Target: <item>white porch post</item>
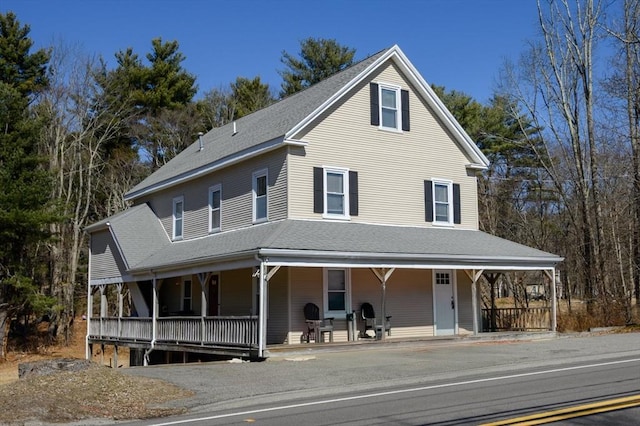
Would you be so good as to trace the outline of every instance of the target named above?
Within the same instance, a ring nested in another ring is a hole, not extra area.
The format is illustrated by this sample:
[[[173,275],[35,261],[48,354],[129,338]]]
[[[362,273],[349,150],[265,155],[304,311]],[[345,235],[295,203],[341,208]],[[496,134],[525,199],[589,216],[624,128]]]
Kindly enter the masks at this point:
[[[258,344],[258,356],[263,358],[263,354],[266,347],[265,340],[266,342],[266,293],[266,275],[265,271],[266,269],[264,261],[260,261],[259,270],[259,316],[258,320],[259,325]]]
[[[479,333],[478,315],[479,315],[477,299],[477,282],[482,275],[485,270],[475,270],[475,269],[470,272],[466,269],[465,272],[470,279],[472,280],[472,284],[471,288],[472,292],[472,303],[473,325],[473,334],[476,335]]]
[[[87,307],[86,319],[87,323],[87,332],[85,346],[85,356],[87,360],[90,360],[92,355],[91,346],[89,343],[89,336],[91,328],[91,318],[93,314],[93,298],[92,294],[94,289],[89,282],[88,286]]]
[[[199,273],[197,274],[201,289],[201,343],[203,344],[205,340],[206,329],[205,318],[207,314],[208,300],[206,289],[206,285],[210,279],[211,273],[207,272],[208,273]]]
[[[550,269],[551,273],[550,280],[552,301],[551,322],[551,331],[557,331],[557,299],[556,278],[555,267]]]
[[[395,270],[395,268],[388,269],[384,268],[380,270],[374,269],[376,268],[371,268],[372,272],[374,273],[381,283],[381,288],[382,292],[381,297],[381,305],[382,315],[381,319],[382,327],[381,339],[385,340],[386,330],[386,283]]]
[[[152,290],[153,295],[152,302],[152,332],[151,347],[144,355],[143,365],[148,367],[149,355],[154,347],[156,339],[157,333],[157,321],[159,306],[157,280],[156,276],[154,275],[152,283]]]

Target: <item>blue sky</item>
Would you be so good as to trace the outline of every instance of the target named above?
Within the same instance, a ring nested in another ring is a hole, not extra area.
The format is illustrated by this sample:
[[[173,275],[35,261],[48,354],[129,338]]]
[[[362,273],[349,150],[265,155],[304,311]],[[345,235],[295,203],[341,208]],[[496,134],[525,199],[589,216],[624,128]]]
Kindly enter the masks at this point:
[[[258,76],[277,91],[280,87],[281,51],[297,54],[300,40],[310,37],[336,39],[339,43],[356,49],[356,58],[360,59],[397,43],[428,82],[467,93],[483,103],[490,98],[498,72],[505,58],[516,59],[536,33],[536,4],[534,0],[269,0],[110,0],[0,0],[0,12],[14,11],[21,23],[31,25],[31,36],[37,47],[49,46],[60,40],[72,44],[78,44],[88,53],[101,54],[113,67],[115,52],[131,47],[142,57],[151,50],[151,39],[177,40],[186,59],[182,65],[195,76],[201,93],[210,89],[226,86],[240,76],[251,78]]]

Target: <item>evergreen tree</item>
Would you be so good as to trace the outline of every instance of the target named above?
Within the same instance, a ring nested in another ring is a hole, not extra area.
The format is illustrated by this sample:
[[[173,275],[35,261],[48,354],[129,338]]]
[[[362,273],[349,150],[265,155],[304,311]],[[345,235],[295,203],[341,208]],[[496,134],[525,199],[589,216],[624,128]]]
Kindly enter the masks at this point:
[[[350,66],[354,62],[355,49],[340,45],[335,39],[308,38],[300,42],[301,49],[298,58],[283,50],[281,62],[286,66],[285,70],[280,71],[283,81],[280,96],[288,96],[314,84]]]
[[[252,80],[242,77],[238,77],[234,83],[231,83],[231,91],[232,89],[231,99],[235,106],[235,118],[239,118],[270,105],[274,100],[270,92],[268,84],[261,84],[260,77],[256,77]]]
[[[28,313],[41,311],[51,305],[51,300],[41,295],[38,279],[43,275],[38,266],[36,249],[48,236],[48,225],[56,219],[52,212],[50,200],[51,177],[45,169],[43,159],[38,154],[37,143],[41,125],[30,113],[29,106],[37,94],[47,83],[46,72],[48,53],[43,49],[31,54],[32,41],[28,36],[30,27],[21,25],[13,13],[0,14],[0,189],[0,279],[0,359],[4,358],[10,321],[18,313]]]

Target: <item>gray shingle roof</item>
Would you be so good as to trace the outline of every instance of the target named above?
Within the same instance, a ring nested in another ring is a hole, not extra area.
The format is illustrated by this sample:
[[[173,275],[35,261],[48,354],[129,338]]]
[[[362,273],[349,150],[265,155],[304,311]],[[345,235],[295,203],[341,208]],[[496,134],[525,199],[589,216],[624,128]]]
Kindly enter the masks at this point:
[[[437,228],[407,227],[341,222],[298,220],[285,220],[212,235],[199,239],[171,243],[162,247],[136,265],[130,265],[132,270],[144,270],[169,266],[178,267],[197,262],[220,261],[222,257],[228,258],[253,256],[259,252],[284,253],[290,257],[304,257],[312,254],[320,259],[350,259],[361,257],[400,259],[427,262],[431,260],[485,264],[504,267],[529,264],[538,266],[542,264],[550,267],[563,260],[558,256],[490,235],[481,231]]]
[[[119,247],[121,251],[125,262],[129,268],[140,263],[151,254],[170,246],[171,243],[160,222],[156,216],[147,204],[143,204],[134,206],[121,213],[113,216],[104,223],[108,223]]]
[[[236,120],[237,133],[233,135],[233,123],[212,130],[203,135],[204,149],[200,152],[198,139],[165,165],[137,185],[126,194],[125,198],[133,198],[151,187],[164,184],[222,160],[259,146],[264,143],[282,137],[292,128],[312,113],[337,92],[351,81],[386,52],[388,48],[371,56],[332,76],[306,89],[258,111]]]

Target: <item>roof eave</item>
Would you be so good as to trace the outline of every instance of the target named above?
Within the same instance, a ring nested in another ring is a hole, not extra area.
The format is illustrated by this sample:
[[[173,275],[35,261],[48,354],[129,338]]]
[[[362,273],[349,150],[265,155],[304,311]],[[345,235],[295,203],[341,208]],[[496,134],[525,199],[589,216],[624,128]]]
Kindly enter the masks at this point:
[[[132,192],[129,192],[124,195],[124,201],[132,201],[137,198],[157,192],[174,186],[200,177],[206,174],[261,155],[279,148],[285,144],[284,137],[282,136],[264,142],[245,151],[234,154],[196,169],[190,170],[178,176],[167,179]]]
[[[552,268],[564,259],[557,256],[533,256],[529,257],[509,256],[484,256],[462,255],[432,254],[370,252],[346,252],[263,248],[259,250],[259,256],[268,259],[268,263],[288,263],[292,264],[311,263],[315,264],[320,263],[324,260],[326,264],[334,264],[366,266],[408,267],[423,268],[433,266],[453,268],[472,267],[486,269],[539,269]]]

